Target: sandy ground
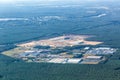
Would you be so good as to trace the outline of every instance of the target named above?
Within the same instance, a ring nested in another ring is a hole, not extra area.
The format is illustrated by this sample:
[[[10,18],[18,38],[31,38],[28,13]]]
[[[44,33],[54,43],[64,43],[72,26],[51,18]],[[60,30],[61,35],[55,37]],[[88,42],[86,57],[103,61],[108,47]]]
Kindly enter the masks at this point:
[[[72,46],[77,45],[81,42],[85,45],[97,45],[102,44],[102,42],[94,41],[87,41],[86,39],[90,37],[91,36],[88,36],[84,35],[86,36],[82,35],[71,35],[69,36],[62,36],[48,39],[44,40],[33,41],[31,42],[20,44],[17,46],[26,47],[32,47],[36,45],[48,46],[55,47],[61,47],[62,46],[63,47],[68,46]],[[67,37],[72,37],[70,38],[72,39],[68,40],[63,39]]]

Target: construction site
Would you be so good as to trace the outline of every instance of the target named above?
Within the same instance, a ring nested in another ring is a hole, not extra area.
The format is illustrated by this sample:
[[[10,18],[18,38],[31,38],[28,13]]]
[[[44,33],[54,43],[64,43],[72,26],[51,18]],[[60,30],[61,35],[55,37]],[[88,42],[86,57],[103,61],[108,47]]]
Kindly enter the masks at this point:
[[[91,37],[93,36],[81,35],[68,35],[64,36],[61,36],[53,38],[42,40],[35,41],[19,44],[17,44],[18,47],[12,50],[4,52],[4,54],[10,56],[21,59],[27,62],[36,62],[53,63],[60,63],[64,64],[68,63],[81,64],[98,64],[103,61],[105,61],[109,58],[105,56],[108,55],[114,55],[114,54],[117,50],[117,49],[109,47],[94,47],[97,45],[102,44],[102,42],[94,41],[87,41],[86,39]]]

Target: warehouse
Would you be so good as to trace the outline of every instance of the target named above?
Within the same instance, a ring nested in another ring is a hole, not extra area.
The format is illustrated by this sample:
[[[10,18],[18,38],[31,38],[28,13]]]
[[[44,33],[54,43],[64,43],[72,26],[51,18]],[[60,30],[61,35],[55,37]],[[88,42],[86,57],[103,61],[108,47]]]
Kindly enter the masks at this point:
[[[83,60],[81,59],[77,58],[79,59],[73,58],[72,59],[68,59],[67,62],[68,63],[79,63]]]
[[[49,61],[47,62],[52,63],[62,63],[66,62],[67,59],[63,58],[54,58]]]
[[[86,59],[85,57],[81,63],[84,64],[97,64],[102,61],[103,57],[101,56],[87,56]]]
[[[86,59],[91,60],[101,60],[102,58],[102,56],[87,56]]]

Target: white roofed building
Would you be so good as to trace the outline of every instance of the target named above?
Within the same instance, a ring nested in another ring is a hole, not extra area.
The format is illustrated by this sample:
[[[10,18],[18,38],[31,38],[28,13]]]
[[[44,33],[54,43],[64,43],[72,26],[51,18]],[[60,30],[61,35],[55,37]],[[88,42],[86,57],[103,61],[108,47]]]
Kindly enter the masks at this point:
[[[72,59],[68,59],[67,63],[79,63],[79,62],[83,60],[81,59],[77,58],[79,59],[73,58]]]
[[[96,62],[101,61],[103,57],[101,56],[87,56],[85,59],[84,57],[84,61],[87,62]]]

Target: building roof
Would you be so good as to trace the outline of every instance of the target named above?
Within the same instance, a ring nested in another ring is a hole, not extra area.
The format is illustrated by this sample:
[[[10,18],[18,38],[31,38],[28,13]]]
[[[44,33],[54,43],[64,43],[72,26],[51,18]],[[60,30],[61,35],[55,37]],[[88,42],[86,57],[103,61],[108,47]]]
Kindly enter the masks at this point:
[[[51,63],[62,63],[67,59],[61,58],[54,58],[49,61]]]
[[[101,56],[88,56],[85,58],[98,58],[99,59],[103,57]]]
[[[67,63],[78,63],[83,59],[78,59],[72,58],[74,59],[68,59]]]

